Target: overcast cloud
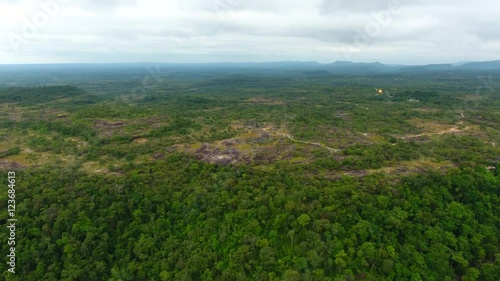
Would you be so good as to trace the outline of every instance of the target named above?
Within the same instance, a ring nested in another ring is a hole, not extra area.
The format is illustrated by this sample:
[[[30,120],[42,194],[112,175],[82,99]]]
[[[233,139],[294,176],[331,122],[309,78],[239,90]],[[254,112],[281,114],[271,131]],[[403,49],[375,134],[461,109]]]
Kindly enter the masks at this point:
[[[500,16],[500,1],[490,0],[467,1],[463,0],[383,0],[379,1],[359,0],[130,0],[95,0],[0,0],[0,63],[130,62],[188,62],[277,61],[290,60],[331,62],[339,60],[413,64],[492,60],[500,59],[500,34],[498,27]]]

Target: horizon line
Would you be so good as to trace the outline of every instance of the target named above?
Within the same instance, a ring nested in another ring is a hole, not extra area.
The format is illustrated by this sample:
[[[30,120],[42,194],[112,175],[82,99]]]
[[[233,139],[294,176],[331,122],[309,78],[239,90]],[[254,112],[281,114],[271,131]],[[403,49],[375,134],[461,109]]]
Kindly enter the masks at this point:
[[[227,61],[201,62],[163,62],[153,61],[111,62],[65,62],[43,63],[0,63],[0,66],[32,66],[55,65],[108,65],[131,64],[162,64],[185,65],[192,65],[194,64],[199,65],[222,64],[246,64],[287,63],[312,63],[322,65],[326,65],[338,63],[369,64],[374,64],[378,63],[389,66],[418,66],[441,65],[461,65],[471,63],[477,63],[500,62],[500,58],[495,60],[477,61],[446,62],[436,63],[410,64],[400,63],[385,63],[378,61],[356,61],[338,60],[331,62],[323,62],[303,60],[290,60],[268,61],[233,61],[235,62]]]

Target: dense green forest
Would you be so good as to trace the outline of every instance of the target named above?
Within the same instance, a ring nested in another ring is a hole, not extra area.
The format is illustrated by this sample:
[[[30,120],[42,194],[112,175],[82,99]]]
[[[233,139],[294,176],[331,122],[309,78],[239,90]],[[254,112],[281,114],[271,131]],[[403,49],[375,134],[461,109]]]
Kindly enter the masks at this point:
[[[500,279],[500,93],[486,89],[477,92],[477,76],[484,73],[467,73],[351,75],[306,74],[268,75],[193,71],[167,73],[151,85],[141,85],[142,76],[127,77],[126,73],[66,80],[58,85],[37,86],[38,80],[28,81],[22,86],[0,88],[0,168],[3,191],[0,196],[0,222],[7,225],[7,173],[16,170],[16,274],[8,273],[7,257],[0,265],[2,279],[9,280],[313,280],[480,280],[495,281]],[[9,251],[8,230],[0,231],[1,253],[5,257]],[[375,89],[383,87],[385,93],[379,96]]]

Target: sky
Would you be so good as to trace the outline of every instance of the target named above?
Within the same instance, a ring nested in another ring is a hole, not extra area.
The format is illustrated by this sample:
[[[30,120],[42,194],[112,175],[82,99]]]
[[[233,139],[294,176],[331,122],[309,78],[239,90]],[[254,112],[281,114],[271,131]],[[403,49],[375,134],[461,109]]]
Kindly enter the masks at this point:
[[[358,62],[379,62],[391,64],[422,64],[496,60],[500,59],[500,0],[439,0],[258,0],[32,0],[0,0],[0,64],[53,63],[172,62],[176,63],[209,62],[317,61],[323,63],[348,60]]]

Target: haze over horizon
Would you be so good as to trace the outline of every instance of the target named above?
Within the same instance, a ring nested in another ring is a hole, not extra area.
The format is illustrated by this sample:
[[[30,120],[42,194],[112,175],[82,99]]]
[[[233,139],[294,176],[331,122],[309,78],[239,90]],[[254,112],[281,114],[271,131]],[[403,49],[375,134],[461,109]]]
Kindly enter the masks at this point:
[[[260,0],[172,0],[164,1],[142,0],[85,1],[77,0],[5,0],[0,3],[0,64],[80,63],[154,62],[175,63],[309,61],[331,63],[337,61],[372,62],[415,65],[495,60],[499,60],[500,38],[496,35],[495,24],[500,16],[500,3],[492,0],[477,0],[473,6],[466,0],[433,2],[428,0],[392,0],[376,2],[356,0],[314,0],[310,1]]]

